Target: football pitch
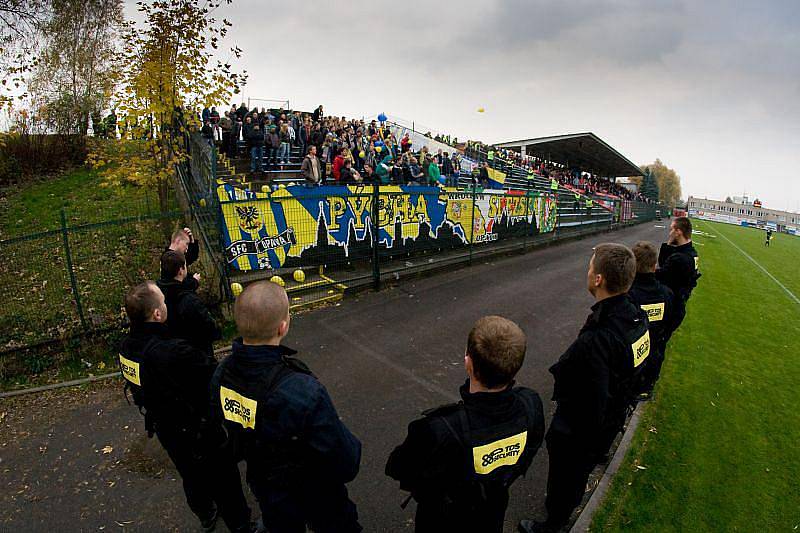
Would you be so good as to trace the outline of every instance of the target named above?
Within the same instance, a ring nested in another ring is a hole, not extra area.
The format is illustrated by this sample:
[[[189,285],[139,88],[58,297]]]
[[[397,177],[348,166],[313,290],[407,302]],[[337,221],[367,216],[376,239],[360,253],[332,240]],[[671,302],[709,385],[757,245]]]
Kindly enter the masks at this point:
[[[800,317],[800,237],[778,234],[766,248],[764,231],[693,219],[702,277],[688,305],[687,317],[670,342],[654,400],[647,404],[629,452],[594,520],[592,531],[800,531]]]

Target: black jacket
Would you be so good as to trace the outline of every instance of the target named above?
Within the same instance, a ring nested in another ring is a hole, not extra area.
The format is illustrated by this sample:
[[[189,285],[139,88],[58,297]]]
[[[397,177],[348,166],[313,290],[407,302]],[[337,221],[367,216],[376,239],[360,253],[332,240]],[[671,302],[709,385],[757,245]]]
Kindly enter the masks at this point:
[[[606,441],[606,435],[616,433],[624,421],[627,409],[634,399],[640,368],[649,355],[650,345],[646,314],[631,301],[627,294],[620,294],[595,303],[590,314],[575,341],[550,369],[555,379],[553,398],[558,404],[549,432],[555,432],[580,441],[586,448],[601,454],[607,450],[596,449],[610,443]]]
[[[248,148],[258,147],[262,146],[263,148],[265,139],[263,130],[260,127],[257,129],[253,127],[247,131],[247,135],[246,139]]]
[[[680,246],[672,246],[664,242],[660,250],[658,260],[658,268],[656,275],[659,281],[669,287],[677,297],[681,298],[683,302],[687,301],[700,276],[698,268],[698,254],[690,241]]]
[[[460,389],[463,401],[424,412],[424,417],[410,423],[406,440],[392,452],[386,466],[386,474],[399,481],[401,489],[410,491],[417,501],[416,531],[501,532],[508,500],[508,487],[520,475],[524,475],[542,442],[544,431],[543,407],[538,394],[527,388],[509,388],[503,392],[470,394],[468,380]],[[524,445],[519,446],[521,432],[526,432]],[[509,441],[501,445],[497,442],[505,439]]]
[[[669,288],[658,281],[654,273],[637,273],[633,284],[628,293],[632,301],[646,312],[648,317],[650,336],[654,347],[663,355],[666,344],[677,326],[678,313],[676,307],[684,304],[680,301],[676,301],[672,292]]]
[[[302,363],[290,357],[295,351],[283,346],[247,346],[238,339],[233,342],[231,355],[221,363],[212,380],[211,389],[212,417],[224,421],[239,456],[247,462],[247,479],[263,510],[279,505],[284,511],[292,507],[298,516],[307,518],[309,505],[314,506],[319,524],[348,523],[347,527],[330,526],[327,530],[348,531],[356,529],[355,507],[349,502],[344,484],[354,479],[359,469],[361,454],[361,443],[342,422],[325,388]],[[252,422],[252,427],[245,427],[241,421]],[[252,419],[238,418],[251,415]],[[225,392],[222,387],[235,393]],[[277,369],[280,373],[270,374]]]
[[[195,240],[188,244],[187,252],[184,254],[187,266],[189,266],[196,262],[199,256],[199,243]],[[164,252],[169,251],[171,247],[167,246],[164,250]]]
[[[214,358],[197,350],[184,340],[170,338],[167,326],[162,323],[146,323],[140,326],[134,326],[119,346],[120,359],[123,375],[130,383],[135,403],[146,410],[148,423],[153,423],[157,432],[159,424],[167,425],[170,429],[199,427],[201,421],[207,417],[209,401],[209,383],[217,365]]]
[[[189,289],[185,283],[174,280],[166,280],[160,279],[156,283],[164,294],[167,308],[167,325],[170,333],[173,337],[186,340],[197,349],[208,355],[213,355],[213,342],[221,338],[221,330],[214,320],[206,306],[193,289]]]

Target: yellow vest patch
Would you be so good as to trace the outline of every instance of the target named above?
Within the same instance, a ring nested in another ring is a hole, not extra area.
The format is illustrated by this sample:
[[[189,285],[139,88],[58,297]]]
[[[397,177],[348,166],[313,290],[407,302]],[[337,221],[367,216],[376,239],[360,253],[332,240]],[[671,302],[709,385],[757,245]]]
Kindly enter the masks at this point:
[[[649,322],[654,322],[663,320],[665,304],[662,301],[661,303],[650,304],[646,304],[639,306],[647,313]]]
[[[523,432],[497,441],[473,448],[473,460],[475,472],[479,474],[488,474],[497,468],[503,466],[516,464],[518,460],[525,448],[527,437],[527,430]]]
[[[695,270],[698,270],[699,268],[699,257],[697,256],[695,256],[694,259]]]
[[[220,389],[220,399],[224,417],[227,420],[238,423],[244,427],[254,429],[255,427],[255,420],[257,405],[257,401],[243,396],[231,389],[221,386]]]
[[[123,377],[130,382],[141,387],[140,376],[140,365],[139,363],[126,358],[120,354],[119,357],[120,364]]]
[[[645,334],[632,344],[634,367],[638,367],[648,356],[650,352],[650,340],[649,331],[646,331]]]

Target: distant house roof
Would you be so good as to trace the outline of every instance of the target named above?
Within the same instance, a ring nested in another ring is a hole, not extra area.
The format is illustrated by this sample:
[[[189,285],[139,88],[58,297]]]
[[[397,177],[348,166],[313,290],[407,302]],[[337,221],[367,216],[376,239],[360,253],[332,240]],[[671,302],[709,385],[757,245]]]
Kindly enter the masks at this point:
[[[496,147],[520,149],[523,145],[527,155],[531,155],[571,167],[577,167],[582,170],[609,177],[628,176],[643,176],[644,174],[640,168],[592,132],[553,136],[527,139],[495,144]]]

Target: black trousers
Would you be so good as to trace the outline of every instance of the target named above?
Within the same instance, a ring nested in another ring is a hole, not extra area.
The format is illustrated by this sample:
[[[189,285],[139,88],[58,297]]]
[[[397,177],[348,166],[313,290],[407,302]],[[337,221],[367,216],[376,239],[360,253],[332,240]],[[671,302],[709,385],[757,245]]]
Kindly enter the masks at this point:
[[[198,437],[196,432],[180,428],[166,427],[160,428],[156,426],[156,434],[182,478],[184,492],[190,509],[201,520],[205,520],[213,516],[215,503],[221,517],[231,531],[244,530],[250,523],[250,510],[246,502],[242,489],[240,476],[237,463],[220,452],[209,450]]]
[[[549,457],[549,468],[547,484],[546,507],[548,513],[547,524],[555,530],[566,525],[573,511],[580,503],[583,497],[588,479],[598,460],[598,454],[587,447],[585,442],[579,439],[556,432],[549,431],[546,438]]]
[[[664,360],[664,352],[665,348],[662,346],[655,346],[650,355],[645,362],[645,366],[642,372],[641,388],[640,389],[641,392],[648,392],[652,390],[659,376]]]
[[[262,519],[269,533],[305,533],[307,527],[316,533],[358,533],[363,530],[359,523],[356,506],[349,498],[345,484],[310,483],[299,486],[280,488],[259,479],[250,479],[258,475],[248,472],[248,480],[251,488],[259,503]]]

